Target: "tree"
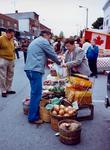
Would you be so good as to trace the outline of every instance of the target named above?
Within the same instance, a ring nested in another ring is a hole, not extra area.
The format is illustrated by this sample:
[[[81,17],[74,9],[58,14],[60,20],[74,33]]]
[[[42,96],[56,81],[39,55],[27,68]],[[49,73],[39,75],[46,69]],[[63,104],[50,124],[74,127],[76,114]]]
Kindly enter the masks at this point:
[[[97,19],[92,25],[93,28],[95,29],[99,29],[103,24],[103,17],[101,17],[97,18]]]
[[[64,34],[62,30],[59,35],[60,38],[64,38]]]

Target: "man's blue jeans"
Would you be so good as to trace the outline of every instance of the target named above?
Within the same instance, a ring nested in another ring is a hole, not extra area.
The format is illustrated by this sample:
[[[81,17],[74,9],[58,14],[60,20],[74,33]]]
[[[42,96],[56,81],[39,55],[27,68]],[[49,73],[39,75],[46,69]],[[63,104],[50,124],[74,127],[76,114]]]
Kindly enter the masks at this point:
[[[38,72],[34,71],[25,71],[28,78],[30,82],[31,89],[30,98],[30,106],[28,118],[29,121],[34,121],[39,119],[39,105],[42,94],[42,74]]]

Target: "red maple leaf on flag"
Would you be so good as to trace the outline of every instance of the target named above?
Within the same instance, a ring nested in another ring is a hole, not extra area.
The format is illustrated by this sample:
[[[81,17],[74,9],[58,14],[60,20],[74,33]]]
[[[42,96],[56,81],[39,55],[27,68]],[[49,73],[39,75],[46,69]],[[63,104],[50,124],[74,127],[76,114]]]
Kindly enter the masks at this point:
[[[100,45],[104,43],[104,40],[102,40],[100,35],[99,35],[94,39],[93,40],[95,41],[96,45]]]

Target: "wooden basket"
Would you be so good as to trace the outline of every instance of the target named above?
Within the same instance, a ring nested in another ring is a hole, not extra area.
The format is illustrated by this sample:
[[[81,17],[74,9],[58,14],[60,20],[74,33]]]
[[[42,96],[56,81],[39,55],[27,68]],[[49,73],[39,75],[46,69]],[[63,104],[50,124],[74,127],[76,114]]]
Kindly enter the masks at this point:
[[[49,123],[51,119],[50,112],[51,111],[46,110],[45,105],[49,103],[49,100],[41,100],[40,103],[40,118],[45,122]]]
[[[76,144],[80,143],[80,139],[81,135],[80,137],[81,133],[81,123],[77,121],[73,120],[64,120],[60,121],[58,125],[59,129],[59,134],[60,134],[59,138],[62,143],[69,145]],[[79,126],[76,130],[72,131],[64,129],[63,129],[59,126],[63,123],[77,123]]]
[[[50,102],[49,99],[42,98],[40,101],[40,106],[43,106]]]
[[[77,118],[77,111],[73,116],[69,116],[67,117],[54,115],[51,113],[51,127],[54,131],[58,132],[59,130],[59,129],[58,125],[59,121],[67,119],[72,119],[72,120]],[[51,112],[52,112],[52,111],[51,110]]]

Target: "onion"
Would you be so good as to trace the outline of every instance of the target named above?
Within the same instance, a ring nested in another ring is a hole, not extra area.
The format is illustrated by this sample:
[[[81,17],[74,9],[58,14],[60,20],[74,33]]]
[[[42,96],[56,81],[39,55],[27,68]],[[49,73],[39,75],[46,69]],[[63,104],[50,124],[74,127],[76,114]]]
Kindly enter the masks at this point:
[[[60,105],[60,109],[65,109],[65,106],[64,105]]]
[[[62,109],[59,110],[59,115],[63,116],[64,114],[64,110]]]
[[[69,117],[69,115],[70,114],[66,113],[65,112],[64,117]]]
[[[59,112],[60,108],[59,105],[54,105],[54,110],[57,112]]]
[[[72,106],[68,106],[69,111],[70,110],[73,110],[73,107]]]
[[[72,116],[74,112],[73,110],[69,110],[68,112],[69,116]]]
[[[57,115],[57,113],[54,109],[52,112],[53,115]]]
[[[69,110],[67,106],[64,110],[66,114],[67,113],[68,113]]]

